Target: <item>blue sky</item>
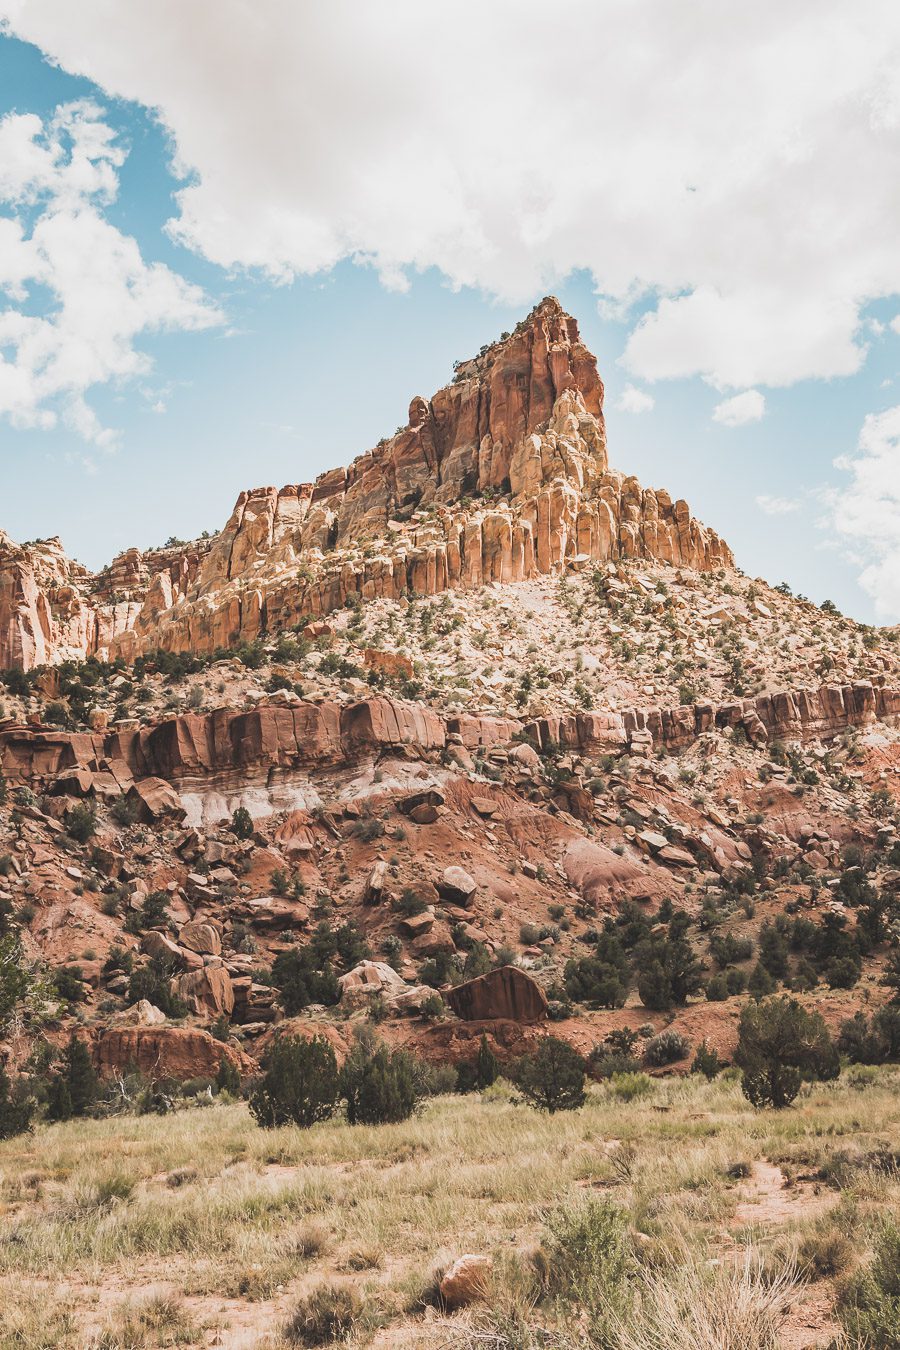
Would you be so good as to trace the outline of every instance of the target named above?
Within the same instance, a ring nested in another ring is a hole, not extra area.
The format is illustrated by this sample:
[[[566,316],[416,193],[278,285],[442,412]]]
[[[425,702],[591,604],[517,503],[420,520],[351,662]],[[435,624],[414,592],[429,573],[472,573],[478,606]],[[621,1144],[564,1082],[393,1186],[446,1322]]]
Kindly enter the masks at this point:
[[[429,395],[450,377],[452,363],[512,326],[548,289],[577,317],[606,384],[610,455],[613,465],[688,500],[693,511],[727,538],[743,568],[870,621],[900,618],[898,365],[900,333],[889,326],[900,310],[889,268],[871,279],[863,263],[848,277],[844,258],[829,276],[827,254],[808,283],[782,264],[781,199],[769,209],[768,241],[742,238],[746,216],[734,187],[735,217],[724,216],[727,194],[707,209],[710,231],[733,228],[744,258],[760,252],[755,274],[736,263],[731,287],[726,253],[707,274],[704,251],[681,243],[674,286],[664,249],[667,220],[649,199],[607,239],[608,275],[593,258],[586,200],[566,203],[573,222],[554,222],[555,194],[574,170],[561,163],[529,229],[498,220],[489,175],[469,188],[469,215],[451,228],[433,204],[444,189],[384,161],[387,201],[369,200],[363,230],[335,186],[335,156],[376,133],[362,124],[343,131],[298,110],[293,144],[314,139],[317,149],[297,199],[259,200],[259,221],[220,185],[247,172],[246,194],[260,181],[250,132],[244,161],[235,134],[224,167],[216,162],[216,87],[206,105],[183,109],[164,84],[148,95],[139,33],[107,36],[99,25],[90,58],[72,54],[65,12],[43,5],[35,44],[0,35],[0,125],[22,145],[56,146],[43,168],[15,168],[12,187],[0,174],[0,216],[19,223],[22,258],[39,221],[54,217],[56,254],[0,299],[12,320],[52,317],[65,295],[90,308],[93,289],[79,290],[81,239],[112,251],[98,274],[97,318],[88,333],[42,332],[65,366],[71,345],[104,351],[103,361],[52,387],[38,371],[25,394],[16,386],[4,416],[0,382],[0,526],[18,540],[59,533],[69,552],[94,568],[128,545],[148,546],[222,525],[243,487],[303,481],[360,453],[404,421],[412,394]],[[873,221],[866,212],[836,230],[836,247],[879,253]],[[126,333],[101,322],[127,292],[145,306]],[[67,171],[75,143],[104,171],[87,189]],[[27,4],[10,6],[12,26],[31,35]],[[898,148],[893,126],[876,148],[888,164]],[[643,196],[643,181],[626,182],[618,168],[617,193]],[[804,228],[813,251],[827,200]],[[14,360],[15,343],[0,325],[0,355]],[[827,108],[808,115],[834,141]],[[123,262],[119,239],[134,240],[141,256]],[[79,102],[92,110],[60,121],[57,110]],[[105,7],[85,0],[86,33]],[[754,189],[763,204],[779,187],[761,179]],[[874,199],[866,210],[881,218],[894,203]],[[825,321],[810,309],[822,293],[829,302]],[[96,155],[98,125],[112,133]],[[381,152],[377,137],[366,151],[366,165]],[[287,232],[281,223],[296,205],[298,218]],[[689,302],[669,312],[660,297]],[[320,192],[313,225],[308,198]],[[839,312],[827,342],[817,338]],[[618,248],[630,230],[631,254]],[[88,217],[94,234],[75,231]]]

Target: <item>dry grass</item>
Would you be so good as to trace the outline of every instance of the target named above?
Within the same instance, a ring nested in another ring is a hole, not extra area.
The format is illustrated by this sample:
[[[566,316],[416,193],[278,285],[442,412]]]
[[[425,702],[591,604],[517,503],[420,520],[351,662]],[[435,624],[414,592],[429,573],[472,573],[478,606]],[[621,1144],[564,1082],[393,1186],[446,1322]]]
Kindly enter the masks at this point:
[[[553,1236],[592,1197],[613,1203],[625,1226],[629,1271],[627,1297],[615,1313],[620,1347],[778,1346],[778,1323],[802,1281],[839,1278],[867,1261],[871,1217],[900,1203],[900,1182],[889,1161],[900,1148],[900,1072],[885,1070],[874,1076],[818,1086],[783,1113],[753,1113],[732,1081],[656,1080],[648,1097],[624,1104],[607,1087],[594,1087],[584,1110],[547,1118],[514,1103],[501,1083],[480,1097],[434,1099],[420,1116],[400,1125],[371,1128],[329,1122],[310,1131],[258,1129],[241,1103],[166,1117],[126,1117],[42,1127],[32,1136],[0,1143],[0,1350],[15,1347],[135,1347],[205,1343],[199,1327],[215,1298],[229,1300],[273,1346],[300,1304],[329,1285],[354,1295],[350,1341],[377,1345],[575,1345],[580,1332],[552,1274]],[[819,1204],[807,1222],[800,1204],[788,1228],[739,1233],[733,1213],[747,1185],[746,1165],[762,1158],[801,1178],[823,1170],[827,1202],[844,1206],[837,1226]],[[425,1312],[435,1269],[467,1250],[492,1255],[496,1269],[490,1308],[446,1319]],[[137,1300],[141,1290],[163,1280],[176,1321],[153,1327]],[[735,1317],[742,1322],[750,1339],[735,1340]]]

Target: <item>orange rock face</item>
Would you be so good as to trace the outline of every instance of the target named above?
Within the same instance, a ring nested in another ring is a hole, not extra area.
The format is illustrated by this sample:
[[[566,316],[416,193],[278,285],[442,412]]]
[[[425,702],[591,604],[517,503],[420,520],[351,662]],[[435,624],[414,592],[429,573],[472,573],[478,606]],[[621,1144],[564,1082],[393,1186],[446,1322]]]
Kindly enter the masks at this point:
[[[309,483],[241,492],[228,523],[215,539],[145,555],[132,548],[96,578],[67,559],[57,539],[20,549],[0,534],[0,665],[24,667],[95,653],[132,658],[151,649],[208,652],[290,626],[302,616],[327,614],[354,596],[395,598],[516,581],[613,558],[649,557],[702,570],[732,564],[731,553],[717,535],[692,518],[687,505],[608,468],[602,383],[574,319],[548,297],[509,335],[458,367],[454,381],[429,399],[413,398],[407,426],[356,460]]]

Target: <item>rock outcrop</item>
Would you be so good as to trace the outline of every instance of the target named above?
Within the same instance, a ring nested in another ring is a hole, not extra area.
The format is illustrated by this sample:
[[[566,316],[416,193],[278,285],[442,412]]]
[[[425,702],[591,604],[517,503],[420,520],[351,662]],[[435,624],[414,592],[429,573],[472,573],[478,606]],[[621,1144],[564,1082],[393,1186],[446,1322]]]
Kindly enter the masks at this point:
[[[337,702],[269,704],[238,714],[222,708],[206,714],[185,714],[150,726],[113,732],[68,732],[7,723],[0,725],[0,768],[11,787],[28,786],[40,791],[62,787],[70,794],[114,797],[122,793],[156,804],[155,815],[184,814],[170,783],[181,793],[211,782],[245,784],[268,781],[273,772],[285,774],[357,761],[367,755],[401,749],[424,755],[445,749],[451,737],[471,749],[513,744],[519,734],[541,748],[552,744],[585,753],[649,753],[654,747],[676,752],[710,730],[741,730],[750,742],[832,740],[847,729],[900,721],[900,690],[860,681],[850,685],[824,685],[817,689],[797,689],[719,705],[700,703],[683,707],[581,713],[521,723],[505,718],[441,715],[424,705],[380,697],[343,705]],[[403,800],[399,809],[408,812],[437,799],[442,795],[431,788]],[[566,807],[578,815],[576,801]]]
[[[143,555],[132,548],[96,578],[66,558],[57,539],[21,548],[0,535],[0,666],[24,667],[95,653],[132,659],[153,649],[210,653],[334,610],[352,596],[391,598],[511,582],[613,558],[647,557],[702,570],[732,565],[731,553],[717,535],[692,518],[686,503],[641,487],[635,478],[610,470],[607,459],[602,383],[574,319],[549,297],[509,334],[457,368],[453,382],[429,399],[413,398],[407,425],[344,468],[329,471],[310,483],[242,492],[224,529],[212,539]]]
[[[547,999],[541,986],[521,969],[511,965],[502,967],[443,991],[445,1000],[458,1017],[468,1022],[503,1019],[526,1025],[546,1020],[548,1013]]]

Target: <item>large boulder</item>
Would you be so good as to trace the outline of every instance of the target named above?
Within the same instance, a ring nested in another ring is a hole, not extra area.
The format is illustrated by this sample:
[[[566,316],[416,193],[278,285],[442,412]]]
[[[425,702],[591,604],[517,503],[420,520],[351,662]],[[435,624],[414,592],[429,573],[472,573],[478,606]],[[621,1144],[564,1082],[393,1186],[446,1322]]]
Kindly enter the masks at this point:
[[[526,973],[514,966],[504,966],[444,991],[444,999],[457,1016],[466,1021],[505,1019],[524,1024],[530,1024],[546,1020],[548,1013],[547,999],[540,985]]]
[[[209,1016],[215,1018],[223,1015],[230,1016],[234,1009],[234,994],[230,974],[222,967],[206,966],[201,969],[187,972],[178,977],[174,982],[175,991],[178,997],[185,1002],[196,1016]]]
[[[221,926],[216,920],[194,920],[183,925],[179,932],[178,939],[180,946],[200,955],[220,955],[222,950],[222,939]]]
[[[176,790],[162,778],[148,777],[134,781],[126,797],[136,808],[139,820],[145,823],[152,823],[163,818],[170,817],[183,821],[187,813]]]
[[[394,997],[407,990],[407,985],[401,976],[390,966],[384,962],[364,961],[339,978],[341,989],[341,1004],[345,1007],[356,1007],[365,1006],[372,997],[377,995],[383,997],[388,1004]]]
[[[473,877],[463,868],[452,864],[444,870],[441,880],[437,884],[437,889],[441,898],[451,903],[466,907],[471,904],[477,885]]]

